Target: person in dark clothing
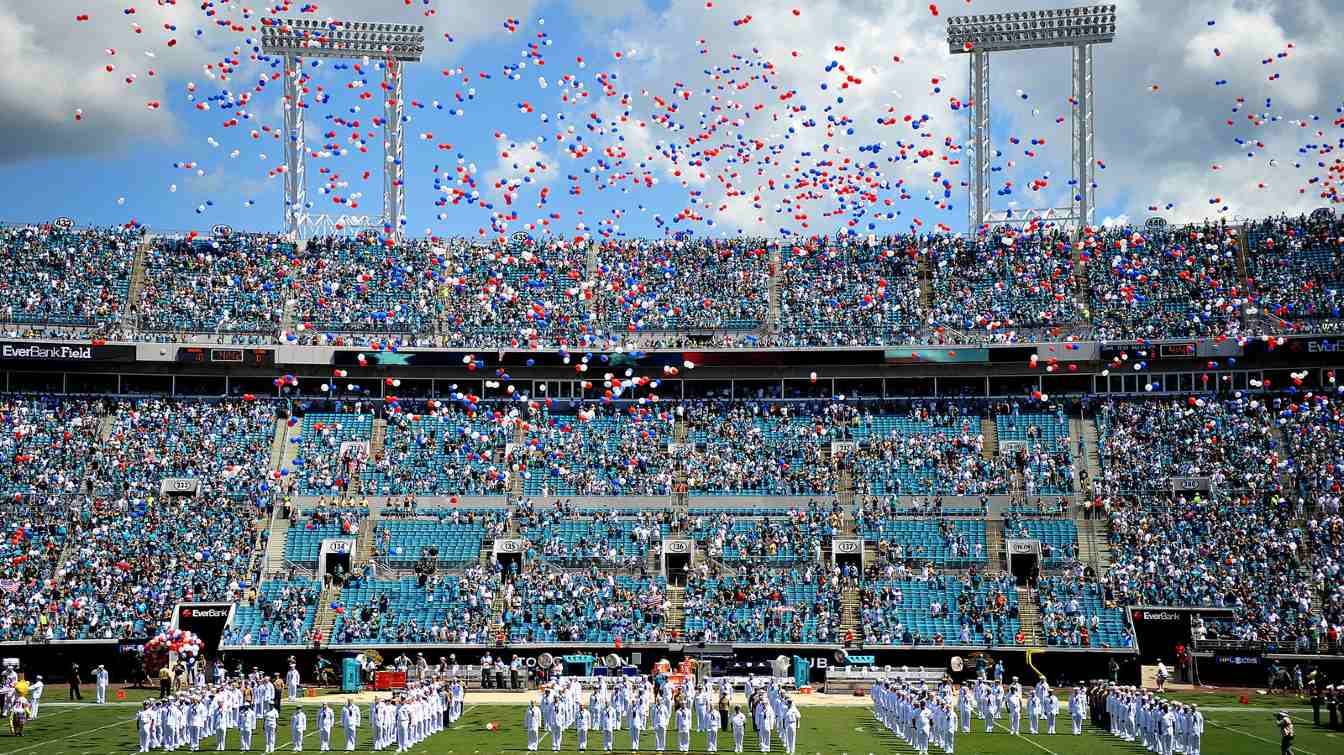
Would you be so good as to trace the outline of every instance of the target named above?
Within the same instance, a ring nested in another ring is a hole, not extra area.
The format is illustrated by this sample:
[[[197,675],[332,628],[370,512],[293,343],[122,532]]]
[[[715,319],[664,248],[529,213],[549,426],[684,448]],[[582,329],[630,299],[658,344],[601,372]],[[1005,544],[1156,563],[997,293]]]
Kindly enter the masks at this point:
[[[82,701],[82,696],[80,688],[81,683],[80,668],[77,663],[72,663],[68,680],[69,688],[68,699]]]

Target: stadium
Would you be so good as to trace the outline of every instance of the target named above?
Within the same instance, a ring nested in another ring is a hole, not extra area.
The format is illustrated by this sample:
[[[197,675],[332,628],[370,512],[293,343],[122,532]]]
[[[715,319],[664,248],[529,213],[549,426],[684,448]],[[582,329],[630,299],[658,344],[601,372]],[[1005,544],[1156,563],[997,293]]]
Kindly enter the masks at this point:
[[[1198,221],[1153,210],[1143,221],[1100,221],[1095,74],[1117,34],[1116,5],[944,17],[930,4],[947,65],[970,65],[942,169],[968,175],[940,201],[966,216],[964,229],[857,222],[898,184],[815,173],[803,190],[841,203],[843,231],[736,235],[678,229],[564,234],[493,211],[489,232],[415,235],[409,109],[425,108],[402,72],[434,54],[424,25],[333,20],[310,9],[272,8],[210,23],[247,38],[264,87],[284,88],[268,127],[278,224],[211,222],[189,231],[152,221],[93,222],[72,214],[0,226],[5,303],[0,315],[0,706],[0,753],[296,749],[433,752],[582,751],[747,751],[1052,753],[1337,751],[1344,731],[1343,373],[1344,220],[1336,212],[1337,158],[1313,208]],[[991,145],[989,56],[1070,54],[1070,180],[1057,209],[1022,209],[999,187],[1003,153]],[[319,60],[373,77],[382,141],[382,215],[318,212],[305,175],[330,194],[341,180],[321,161],[344,148],[312,127],[330,96],[309,72]],[[457,172],[434,165],[435,208],[476,203],[462,159]],[[494,178],[511,203],[532,182]],[[228,92],[207,100],[239,114],[247,104]],[[596,162],[613,172],[625,158],[610,145]],[[677,135],[684,147],[725,137]]]

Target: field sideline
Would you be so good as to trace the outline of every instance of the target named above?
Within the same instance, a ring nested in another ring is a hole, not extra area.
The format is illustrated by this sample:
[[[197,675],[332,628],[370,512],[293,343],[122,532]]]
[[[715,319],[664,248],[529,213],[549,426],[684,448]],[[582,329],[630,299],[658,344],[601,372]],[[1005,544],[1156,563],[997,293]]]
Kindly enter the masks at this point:
[[[1313,727],[1310,708],[1295,698],[1253,698],[1251,705],[1238,705],[1233,695],[1179,694],[1178,698],[1196,700],[1206,711],[1208,721],[1201,751],[1210,755],[1244,755],[1279,752],[1279,736],[1272,717],[1275,710],[1288,709],[1298,727],[1294,751],[1306,755],[1333,755],[1344,750],[1344,733]],[[95,755],[136,752],[138,745],[133,718],[138,703],[148,693],[128,691],[129,702],[99,706],[50,700],[43,703],[39,719],[30,723],[23,737],[10,737],[7,727],[0,735],[0,753],[19,755]],[[872,716],[869,707],[820,698],[817,705],[805,705],[798,738],[798,752],[808,755],[876,755],[880,753],[913,753],[912,749],[884,729]],[[526,752],[520,695],[515,703],[476,702],[469,692],[464,716],[455,730],[439,733],[410,750],[418,755],[473,755]],[[957,734],[956,752],[965,755],[1099,755],[1144,753],[1139,746],[1118,740],[1087,725],[1081,737],[1065,733],[1031,736],[1024,718],[1022,737],[999,731],[984,735],[982,722],[974,720],[971,734]],[[277,751],[292,752],[285,705],[277,741]],[[318,751],[318,735],[311,714],[303,748],[307,752]],[[614,739],[616,752],[631,752],[628,731],[618,731]],[[369,752],[372,730],[366,725],[360,728],[360,751]],[[572,730],[566,733],[561,753],[577,753]],[[759,752],[758,742],[748,726],[744,751]],[[719,736],[719,752],[732,752],[731,734]],[[706,752],[703,734],[692,737],[692,752]],[[653,752],[653,736],[646,731],[640,752]],[[589,736],[589,752],[600,751],[600,732]],[[235,731],[227,741],[226,752],[239,752]],[[342,752],[345,738],[338,725],[332,736]],[[265,748],[259,730],[253,741],[253,753]],[[1058,732],[1069,732],[1068,720],[1061,716],[1056,727]],[[550,737],[544,734],[540,751],[552,752]],[[203,741],[201,751],[216,751],[214,739]],[[776,738],[771,752],[782,752],[782,743]],[[310,709],[319,704],[308,698],[302,704]],[[485,728],[492,721],[499,727],[495,732]],[[345,698],[333,694],[333,702]]]

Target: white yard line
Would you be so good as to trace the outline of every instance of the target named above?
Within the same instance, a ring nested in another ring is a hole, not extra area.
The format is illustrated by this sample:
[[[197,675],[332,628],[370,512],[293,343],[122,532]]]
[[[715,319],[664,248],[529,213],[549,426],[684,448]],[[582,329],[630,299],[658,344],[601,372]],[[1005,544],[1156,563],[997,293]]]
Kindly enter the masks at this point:
[[[104,730],[119,726],[124,726],[129,723],[134,723],[134,718],[126,721],[120,721],[110,724],[92,729],[82,731],[59,738],[47,740],[37,744],[8,751],[12,754],[35,750],[49,747],[54,743],[85,735],[90,733]]]
[[[1272,745],[1278,745],[1278,743],[1251,733],[1247,732],[1209,720],[1208,723],[1218,728],[1225,730]],[[1303,753],[1305,755],[1318,755],[1295,745],[1291,748],[1295,752]]]
[[[1041,750],[1052,755],[1060,755],[1033,740],[1023,736],[1020,734],[1013,734],[1018,738],[1031,744]]]

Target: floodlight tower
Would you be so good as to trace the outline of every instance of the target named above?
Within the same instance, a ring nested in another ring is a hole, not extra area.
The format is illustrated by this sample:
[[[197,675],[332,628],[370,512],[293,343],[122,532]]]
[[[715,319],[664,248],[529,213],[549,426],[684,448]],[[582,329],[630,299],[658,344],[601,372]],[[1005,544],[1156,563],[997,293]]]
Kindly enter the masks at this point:
[[[285,64],[285,217],[289,233],[297,239],[320,233],[371,225],[370,216],[348,214],[336,216],[308,213],[306,191],[303,86],[301,80],[301,62],[302,58],[373,59],[383,61],[384,131],[384,175],[382,224],[394,239],[401,239],[401,220],[404,214],[404,102],[403,63],[421,61],[425,45],[424,27],[417,25],[306,19],[276,19],[270,21],[262,30],[262,50],[264,54],[283,56]]]
[[[991,169],[988,58],[991,52],[1067,47],[1072,48],[1072,170],[1074,195],[1070,207],[1026,210],[1017,216],[1021,219],[1034,218],[1081,227],[1093,224],[1095,215],[1095,157],[1093,45],[1113,42],[1116,29],[1116,5],[1101,5],[1051,10],[1022,11],[948,18],[947,35],[950,53],[970,55],[970,140],[967,148],[971,189],[969,221],[972,234],[986,224],[1011,220],[1011,211],[993,211],[990,195]]]

